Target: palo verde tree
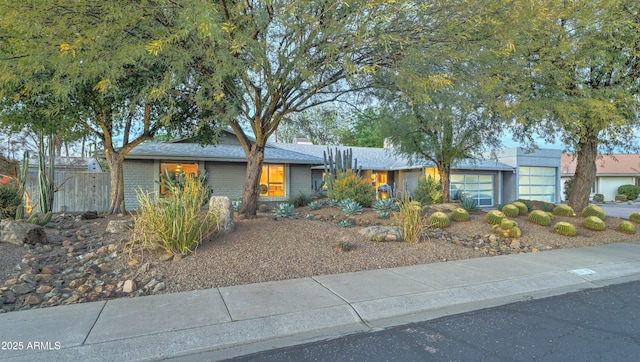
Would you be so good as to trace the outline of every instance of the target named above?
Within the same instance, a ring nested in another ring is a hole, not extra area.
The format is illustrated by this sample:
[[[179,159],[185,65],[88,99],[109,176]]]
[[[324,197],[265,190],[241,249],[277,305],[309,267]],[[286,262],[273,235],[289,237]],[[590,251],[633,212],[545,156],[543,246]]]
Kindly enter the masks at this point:
[[[180,97],[191,100],[203,115],[213,114],[212,121],[229,125],[237,136],[247,158],[247,166],[243,190],[241,215],[254,216],[258,205],[259,183],[263,165],[266,142],[276,131],[285,116],[334,101],[346,94],[370,87],[371,74],[388,62],[389,58],[397,55],[416,34],[415,12],[421,10],[419,5],[405,2],[350,0],[345,1],[311,0],[289,1],[282,0],[266,1],[251,0],[245,1],[224,0],[216,2],[187,2],[165,11],[160,22],[166,25],[166,31],[149,44],[148,51],[162,58],[171,58],[173,63],[189,67],[191,71],[183,82],[185,86],[177,92]]]
[[[158,129],[174,123],[176,115],[189,116],[186,108],[181,109],[159,85],[173,80],[178,74],[162,63],[162,58],[152,57],[145,48],[161,28],[157,18],[163,8],[159,2],[147,1],[138,2],[124,1],[103,2],[33,1],[16,2],[0,0],[0,6],[3,10],[0,19],[0,98],[13,103],[12,107],[20,106],[37,107],[36,103],[27,101],[47,95],[49,101],[45,108],[38,110],[52,120],[57,114],[74,112],[73,121],[98,138],[102,144],[111,174],[110,213],[124,211],[124,187],[122,163],[127,153],[135,146],[146,140],[150,140]],[[122,143],[115,141],[119,135],[123,137]]]
[[[634,131],[639,123],[640,100],[638,94],[640,83],[640,3],[630,0],[599,0],[595,1],[546,1],[540,8],[547,10],[534,18],[535,24],[520,39],[516,45],[516,56],[512,71],[504,73],[506,90],[504,101],[517,120],[514,133],[522,139],[536,133],[552,143],[557,136],[574,153],[577,161],[572,190],[568,202],[575,210],[581,210],[587,205],[591,187],[595,179],[598,153],[608,153],[634,147]]]

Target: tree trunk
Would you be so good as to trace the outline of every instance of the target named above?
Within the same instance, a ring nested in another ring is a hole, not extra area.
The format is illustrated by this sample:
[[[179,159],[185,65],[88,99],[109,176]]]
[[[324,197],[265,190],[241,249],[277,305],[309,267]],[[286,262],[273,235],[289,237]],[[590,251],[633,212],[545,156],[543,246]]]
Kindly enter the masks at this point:
[[[439,182],[442,189],[442,203],[450,203],[450,169],[449,165],[445,164],[438,164],[436,165],[440,179]]]
[[[578,213],[588,204],[591,189],[596,177],[597,138],[585,136],[581,138],[578,144],[576,157],[577,161],[571,192],[569,196],[568,204]]]
[[[110,194],[110,204],[108,214],[125,213],[124,193],[123,161],[118,152],[113,153],[111,152],[106,152],[106,159],[110,169],[110,183],[111,187]]]
[[[251,147],[249,155],[247,155],[247,166],[242,198],[242,204],[239,213],[248,218],[255,217],[258,206],[259,185],[264,159],[264,147],[253,144]]]

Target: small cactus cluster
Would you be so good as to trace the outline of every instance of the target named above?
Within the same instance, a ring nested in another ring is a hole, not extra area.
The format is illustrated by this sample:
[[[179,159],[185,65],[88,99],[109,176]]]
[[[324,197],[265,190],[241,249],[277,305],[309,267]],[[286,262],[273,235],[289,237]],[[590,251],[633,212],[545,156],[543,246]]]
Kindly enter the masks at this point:
[[[634,234],[635,232],[635,228],[633,223],[629,221],[621,221],[621,223],[619,225],[618,230],[624,233],[630,234]]]
[[[383,199],[380,199],[375,201],[372,205],[372,209],[376,210],[377,211],[399,211],[399,207],[393,199],[387,198]]]
[[[510,217],[516,217],[520,215],[520,211],[518,207],[515,205],[511,204],[507,204],[502,207],[502,212],[505,216]]]
[[[313,201],[309,203],[305,206],[310,210],[317,210],[321,208],[322,208],[323,204],[321,202],[317,201]]]
[[[596,205],[589,205],[583,209],[582,212],[582,216],[584,217],[595,216],[601,220],[604,220],[605,216],[604,210],[600,207]]]
[[[531,222],[538,225],[544,226],[548,226],[551,222],[551,218],[550,214],[544,211],[540,210],[534,210],[529,214],[528,219]]]
[[[570,206],[566,205],[557,205],[553,210],[553,214],[560,216],[566,216],[571,217],[576,215],[575,211]]]
[[[507,219],[503,219],[500,224],[493,225],[492,229],[492,233],[505,238],[517,238],[521,237],[521,230],[518,226],[517,222]]]
[[[450,222],[448,217],[445,213],[441,212],[434,212],[429,218],[429,224],[434,227],[439,228],[444,228],[448,226]]]
[[[576,229],[574,225],[570,223],[566,222],[559,222],[554,225],[554,231],[559,234],[561,235],[568,236],[575,236],[576,234]]]
[[[451,219],[457,222],[461,222],[468,221],[469,219],[469,214],[466,209],[459,207],[461,208],[456,208],[452,211],[451,215]]]
[[[487,223],[492,225],[496,225],[500,224],[502,220],[506,218],[506,216],[501,211],[495,210],[491,210],[493,211],[490,211],[486,214],[485,219]]]
[[[588,229],[590,230],[599,231],[603,231],[605,228],[605,224],[602,219],[601,219],[596,216],[587,216],[583,222],[583,226]]]
[[[41,218],[40,219],[40,215],[36,213],[31,214],[31,216],[25,222],[33,224],[37,225],[44,226],[51,221],[53,215],[52,212],[48,212]]]
[[[362,214],[363,213],[363,209],[361,205],[355,201],[351,199],[347,199],[340,201],[338,206],[346,217],[351,216],[358,214]]]
[[[529,210],[527,205],[523,202],[519,201],[516,201],[511,204],[515,205],[519,210],[519,215],[522,216],[527,215]]]
[[[283,217],[291,218],[295,218],[296,214],[294,210],[294,206],[290,204],[280,203],[282,204],[277,204],[274,211],[276,217],[285,218]]]
[[[633,222],[634,223],[640,223],[640,212],[636,212],[629,215],[629,221]]]

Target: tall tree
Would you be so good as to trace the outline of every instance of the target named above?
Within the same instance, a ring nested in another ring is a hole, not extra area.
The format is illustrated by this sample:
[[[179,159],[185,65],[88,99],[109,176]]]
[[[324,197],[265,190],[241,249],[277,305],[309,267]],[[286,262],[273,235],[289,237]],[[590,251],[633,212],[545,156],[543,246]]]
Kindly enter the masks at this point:
[[[413,14],[421,8],[417,4],[391,1],[349,0],[345,1],[317,0],[288,1],[284,0],[264,1],[252,0],[244,1],[222,0],[218,2],[195,2],[172,8],[161,21],[167,26],[166,32],[151,43],[147,51],[160,57],[170,57],[177,63],[188,65],[193,72],[189,74],[184,90],[191,92],[180,96],[192,99],[202,112],[217,115],[216,122],[226,122],[233,130],[241,143],[247,159],[247,165],[240,213],[246,216],[255,215],[266,142],[278,128],[285,116],[336,100],[344,95],[370,86],[370,74],[386,64],[389,58],[396,55],[416,34],[417,25]]]
[[[366,147],[377,147],[379,148],[384,146],[385,131],[383,129],[383,120],[380,108],[368,108],[362,111],[354,113],[347,123],[345,127],[340,128],[336,131],[340,144],[349,146]]]
[[[341,116],[338,109],[335,105],[324,105],[312,108],[300,113],[293,114],[283,119],[276,133],[277,141],[292,143],[295,138],[307,138],[311,143],[325,145],[334,145],[339,144],[338,131],[344,126],[341,121]]]
[[[634,130],[639,122],[640,100],[638,96],[640,81],[640,3],[632,0],[599,0],[593,1],[580,0],[576,1],[545,1],[541,8],[545,9],[544,16],[534,17],[535,23],[522,37],[516,46],[518,56],[512,72],[505,73],[507,88],[505,100],[518,121],[514,133],[522,139],[536,133],[552,143],[557,134],[570,151],[574,152],[577,162],[572,191],[567,202],[578,211],[587,205],[590,192],[596,176],[596,161],[599,152],[610,153],[616,150],[637,148],[633,138]]]

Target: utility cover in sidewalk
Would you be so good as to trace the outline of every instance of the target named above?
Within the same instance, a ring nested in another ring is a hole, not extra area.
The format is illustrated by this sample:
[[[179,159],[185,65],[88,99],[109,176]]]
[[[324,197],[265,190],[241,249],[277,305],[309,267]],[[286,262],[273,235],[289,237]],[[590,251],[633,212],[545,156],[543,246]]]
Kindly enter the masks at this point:
[[[584,269],[576,269],[568,271],[579,276],[597,274],[595,273],[598,273],[593,270],[586,268],[582,268]]]

